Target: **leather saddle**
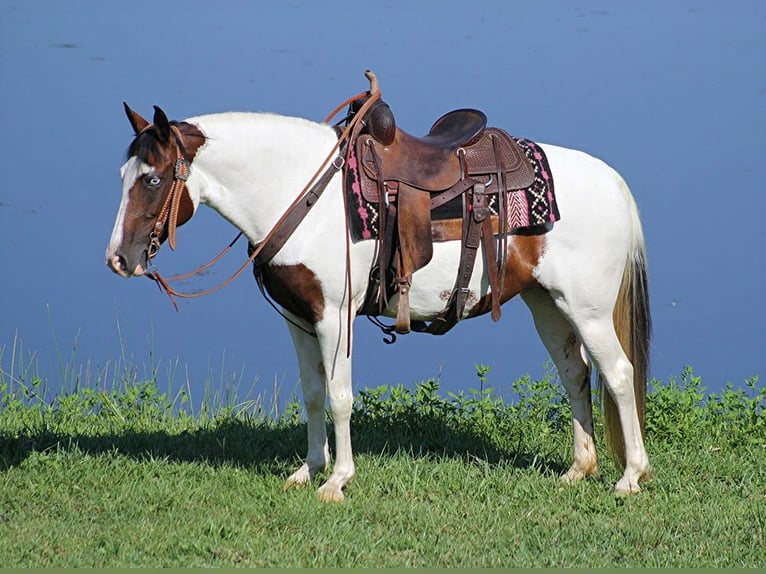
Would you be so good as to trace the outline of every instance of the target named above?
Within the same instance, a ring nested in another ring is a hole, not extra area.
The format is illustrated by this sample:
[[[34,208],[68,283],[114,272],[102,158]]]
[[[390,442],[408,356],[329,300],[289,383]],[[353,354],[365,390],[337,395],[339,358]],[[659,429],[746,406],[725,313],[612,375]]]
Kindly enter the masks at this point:
[[[500,316],[500,279],[505,271],[507,223],[502,207],[508,192],[530,186],[534,180],[534,169],[519,146],[505,131],[487,126],[486,114],[476,109],[458,109],[439,117],[425,136],[415,137],[398,128],[388,105],[379,100],[364,118],[366,127],[353,144],[360,166],[359,170],[362,193],[366,200],[379,206],[378,258],[371,274],[370,286],[362,314],[380,315],[390,296],[398,293],[396,333],[406,333],[412,330],[440,334],[449,330],[462,318],[468,294],[468,288],[479,244],[484,246],[488,265],[492,318],[497,321]],[[432,231],[431,210],[457,198],[462,198],[461,253],[456,282],[446,307],[431,324],[410,320],[409,293],[413,273],[428,264],[433,256],[433,240],[456,239]],[[491,217],[488,197],[497,193],[498,217]],[[495,248],[495,234],[499,237],[500,249]]]

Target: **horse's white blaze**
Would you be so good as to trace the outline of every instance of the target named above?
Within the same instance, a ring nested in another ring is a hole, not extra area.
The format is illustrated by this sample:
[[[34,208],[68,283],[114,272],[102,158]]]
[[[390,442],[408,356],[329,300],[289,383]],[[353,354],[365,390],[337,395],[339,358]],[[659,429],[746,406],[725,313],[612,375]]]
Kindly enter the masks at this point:
[[[129,199],[129,193],[132,188],[140,177],[152,172],[153,168],[135,157],[131,157],[120,169],[120,175],[122,182],[122,197],[113,228],[110,241],[106,251],[105,257],[108,263],[112,259],[122,243],[123,239],[123,235],[124,221]]]

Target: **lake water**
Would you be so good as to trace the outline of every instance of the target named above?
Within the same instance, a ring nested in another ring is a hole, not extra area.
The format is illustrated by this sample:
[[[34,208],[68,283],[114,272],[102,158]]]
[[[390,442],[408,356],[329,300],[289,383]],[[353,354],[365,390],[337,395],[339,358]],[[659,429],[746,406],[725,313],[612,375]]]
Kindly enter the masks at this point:
[[[626,178],[641,209],[648,248],[654,319],[653,376],[666,380],[691,365],[710,391],[764,373],[766,341],[763,160],[766,150],[766,3],[758,1],[598,2],[401,2],[350,4],[335,2],[53,2],[1,0],[0,9],[0,345],[5,372],[33,362],[54,392],[65,381],[105,378],[126,362],[175,389],[188,384],[197,400],[207,387],[222,395],[237,386],[239,394],[291,395],[297,388],[298,372],[287,330],[247,275],[214,296],[180,304],[180,313],[146,280],[122,281],[107,270],[102,259],[120,197],[118,170],[132,135],[121,102],[148,116],[156,103],[175,119],[216,111],[239,110],[270,111],[320,120],[342,100],[367,88],[362,71],[374,69],[401,128],[422,135],[437,116],[456,107],[484,109],[492,124],[529,139],[581,149],[606,160]],[[440,378],[444,391],[477,387],[474,364],[491,364],[490,385],[505,394],[520,375],[543,376],[548,358],[520,299],[506,304],[500,324],[485,317],[467,322],[443,338],[409,335],[390,347],[364,318],[359,320],[354,375],[355,388]],[[233,237],[234,229],[207,209],[179,232],[179,250],[162,252],[158,263],[166,274],[190,269],[209,259]],[[227,276],[244,258],[244,247],[204,280],[212,283]]]

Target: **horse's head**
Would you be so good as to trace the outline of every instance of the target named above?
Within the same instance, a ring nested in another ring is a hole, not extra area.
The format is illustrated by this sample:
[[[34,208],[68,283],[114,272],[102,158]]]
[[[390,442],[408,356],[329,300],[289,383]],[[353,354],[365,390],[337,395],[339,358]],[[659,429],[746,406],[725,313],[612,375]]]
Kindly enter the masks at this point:
[[[125,111],[136,135],[128,150],[128,159],[121,169],[122,187],[122,199],[106,254],[106,263],[116,273],[124,277],[140,276],[146,273],[149,262],[164,241],[168,240],[171,248],[175,250],[175,229],[193,216],[196,206],[186,186],[191,164],[205,138],[196,126],[185,122],[170,122],[164,112],[156,106],[153,120],[151,124],[125,104]]]

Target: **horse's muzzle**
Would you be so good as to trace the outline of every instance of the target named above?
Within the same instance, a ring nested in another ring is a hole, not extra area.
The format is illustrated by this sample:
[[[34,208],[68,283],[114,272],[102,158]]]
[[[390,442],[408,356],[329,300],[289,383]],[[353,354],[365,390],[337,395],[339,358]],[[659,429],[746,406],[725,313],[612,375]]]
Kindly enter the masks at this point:
[[[146,271],[145,267],[139,263],[132,269],[129,268],[126,258],[120,254],[116,253],[109,256],[107,256],[106,264],[113,272],[125,278],[144,275]]]

